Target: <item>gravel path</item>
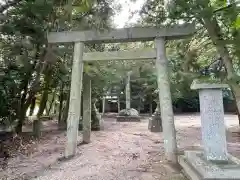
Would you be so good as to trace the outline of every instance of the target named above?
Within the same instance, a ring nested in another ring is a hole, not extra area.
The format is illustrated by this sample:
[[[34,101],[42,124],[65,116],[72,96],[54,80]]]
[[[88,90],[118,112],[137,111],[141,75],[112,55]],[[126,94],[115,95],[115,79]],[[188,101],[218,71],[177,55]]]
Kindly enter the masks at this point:
[[[161,133],[152,133],[147,130],[147,120],[144,120],[140,123],[122,123],[114,122],[112,118],[105,121],[107,127],[104,131],[93,133],[92,137],[93,141],[91,144],[79,146],[78,149],[77,156],[73,159],[62,163],[44,172],[42,176],[35,179],[38,180],[72,180],[74,179],[89,180],[149,180],[172,176],[179,176],[178,172],[172,169],[165,163],[165,159],[163,155],[163,141]]]
[[[14,159],[10,160],[10,165],[15,165],[5,170],[6,180],[30,179],[39,180],[152,180],[156,179],[167,180],[175,180],[185,179],[179,172],[179,170],[171,168],[167,163],[164,156],[163,139],[162,133],[152,133],[147,130],[148,120],[143,118],[142,122],[122,123],[115,122],[115,118],[105,118],[105,131],[93,132],[91,137],[92,141],[90,144],[82,145],[78,146],[77,154],[73,159],[54,163],[58,157],[60,157],[64,150],[65,137],[65,133],[60,134],[46,138],[47,140],[39,143],[37,152],[28,157],[24,157],[21,161]],[[200,143],[201,139],[200,128],[200,119],[199,115],[183,115],[174,117],[177,130],[177,137],[179,150],[182,151],[188,149],[201,149]],[[240,158],[239,131],[237,127],[238,121],[236,116],[228,115],[225,118],[227,127],[229,128],[228,139],[228,147],[230,152]],[[81,133],[79,136],[79,143],[81,140]]]

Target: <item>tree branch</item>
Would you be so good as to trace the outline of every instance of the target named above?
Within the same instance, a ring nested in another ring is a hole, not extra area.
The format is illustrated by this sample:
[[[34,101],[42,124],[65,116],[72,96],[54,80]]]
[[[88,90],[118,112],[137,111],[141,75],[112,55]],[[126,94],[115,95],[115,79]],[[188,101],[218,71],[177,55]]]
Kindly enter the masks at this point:
[[[9,1],[5,4],[0,7],[0,13],[2,13],[9,8],[16,5],[22,1],[23,0],[11,0]]]
[[[213,11],[213,13],[216,13],[220,11],[223,11],[234,6],[235,5],[236,5],[240,4],[240,1],[236,1],[236,2],[229,4],[226,6],[220,8]]]

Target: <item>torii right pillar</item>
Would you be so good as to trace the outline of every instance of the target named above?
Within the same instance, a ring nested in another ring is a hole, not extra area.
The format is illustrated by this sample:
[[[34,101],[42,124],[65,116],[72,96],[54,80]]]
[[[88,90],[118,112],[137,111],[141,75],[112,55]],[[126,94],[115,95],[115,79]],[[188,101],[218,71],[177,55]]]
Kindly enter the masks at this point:
[[[177,151],[176,132],[174,122],[174,118],[171,95],[169,78],[168,71],[168,62],[166,57],[165,40],[162,36],[161,38],[156,38],[155,40],[157,55],[156,62],[156,66],[158,78],[159,100],[162,120],[163,130],[164,139],[165,153],[167,160],[173,163],[177,163]]]

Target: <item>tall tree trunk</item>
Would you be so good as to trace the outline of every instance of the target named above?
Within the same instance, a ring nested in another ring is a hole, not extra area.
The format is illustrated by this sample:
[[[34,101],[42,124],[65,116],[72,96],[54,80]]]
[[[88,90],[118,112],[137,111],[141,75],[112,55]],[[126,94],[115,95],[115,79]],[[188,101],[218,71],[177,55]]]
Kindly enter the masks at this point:
[[[117,105],[118,103],[118,113],[119,113],[121,109],[120,104],[120,97],[118,95]]]
[[[37,114],[37,119],[38,120],[34,121],[33,128],[33,132],[36,137],[39,138],[41,133],[41,125],[42,127],[41,117],[43,114],[46,107],[46,106],[48,99],[49,88],[52,76],[50,75],[52,75],[52,71],[49,71],[45,76],[45,82],[44,89],[41,100],[38,113]]]
[[[40,80],[40,76],[42,73],[46,68],[48,57],[51,50],[51,46],[49,44],[47,48],[47,50],[46,48],[40,57],[41,58],[38,58],[39,54],[39,47],[41,46],[37,46],[37,48],[36,59],[40,59],[40,60],[36,66],[36,76],[32,83],[32,86],[30,87],[28,93],[26,90],[24,96],[26,97],[24,98],[22,97],[21,99],[20,106],[18,114],[19,114],[19,120],[15,130],[18,133],[22,132],[22,128],[25,118],[26,112],[31,103],[33,98],[34,98],[36,93],[38,90]],[[26,98],[28,94],[28,98],[26,100]]]
[[[30,105],[30,103],[26,104],[25,104],[20,108],[20,112],[18,114],[19,120],[17,125],[15,129],[16,133],[20,133],[22,132],[22,128],[25,120],[27,110]],[[27,99],[31,98],[33,97],[30,97]],[[28,102],[30,102],[29,100]]]
[[[26,99],[27,95],[27,91],[28,81],[27,79],[24,83],[24,91],[21,97],[18,109],[18,120],[19,120],[15,129],[16,133],[21,133],[22,131],[22,127],[24,123],[27,109],[28,108],[30,104],[30,102],[28,106],[28,104],[25,104]],[[32,97],[27,97],[30,98]]]
[[[151,117],[153,112],[152,107],[153,109],[152,104],[152,100],[149,105],[149,112]]]
[[[150,97],[149,109],[149,113],[151,117],[153,113],[153,109],[151,108],[153,108],[152,103],[153,103],[152,100],[153,102],[152,98],[152,94]]]
[[[70,102],[70,91],[67,97],[66,104],[66,105],[63,116],[63,122],[66,123],[67,121],[68,113]]]
[[[44,111],[45,110],[48,99],[49,89],[50,84],[52,76],[51,77],[52,73],[53,72],[50,72],[46,74],[45,77],[45,83],[43,93],[40,104],[38,113],[37,114],[38,117],[42,116]]]
[[[239,123],[240,125],[240,110],[239,112],[237,103],[236,99],[235,94],[236,93],[232,93],[235,100],[236,110],[236,112],[238,117]],[[231,91],[233,92],[233,90]]]
[[[212,13],[210,16],[211,17],[204,17],[203,20],[204,25],[207,30],[210,37],[213,43],[214,44],[215,44],[217,50],[221,57],[223,61],[227,72],[227,76],[228,82],[231,87],[233,93],[234,93],[236,104],[237,104],[238,112],[240,112],[240,87],[237,81],[235,80],[237,75],[234,70],[232,60],[230,56],[229,52],[222,38],[222,33],[218,23],[216,19]]]
[[[97,99],[94,99],[93,97],[92,101],[92,105],[91,112],[92,110],[91,117],[91,122],[92,120],[91,125],[92,130],[98,131],[99,129],[100,131],[100,125],[101,115],[100,115],[96,106]]]
[[[67,124],[68,113],[69,109],[70,101],[70,89],[67,95],[66,105],[63,111],[63,114],[61,119],[59,123],[59,129],[65,129]]]
[[[33,88],[30,88],[29,93],[28,91],[28,87],[31,77],[32,79],[32,74],[35,68],[38,75],[38,70],[40,70],[40,68],[39,68],[41,63],[39,62],[37,65],[37,61],[39,60],[40,44],[37,44],[36,49],[35,60],[32,66],[32,71],[29,71],[26,76],[24,83],[23,81],[23,86],[24,92],[22,96],[21,97],[18,110],[18,114],[19,120],[15,130],[18,133],[22,132],[22,128],[25,118],[26,112],[32,101],[35,97],[36,91],[36,87],[33,91]],[[43,52],[43,56],[40,59],[44,59],[45,54]],[[34,84],[37,79],[36,77],[33,81],[33,85]],[[26,100],[26,98],[28,94],[28,98]],[[31,86],[33,87],[35,86]]]
[[[231,86],[233,94],[234,94],[236,104],[237,108],[237,112],[236,110],[239,120],[239,126],[240,124],[240,88],[238,84],[232,84]]]
[[[61,128],[62,113],[63,108],[64,94],[64,90],[63,92],[64,87],[64,83],[62,81],[61,84],[60,95],[59,99],[60,103],[59,105],[59,109],[58,124],[59,128]]]
[[[46,106],[48,99],[48,89],[44,89],[42,97],[40,104],[38,114],[37,112],[37,117],[41,117],[43,114],[46,107]]]
[[[46,70],[47,66],[48,65],[50,60],[49,56],[50,56],[52,50],[52,46],[48,44],[47,47],[42,54],[39,59],[40,59],[37,65],[36,66],[36,76],[33,82],[32,81],[32,86],[31,86],[27,96],[32,97],[27,99],[26,104],[30,104],[32,99],[35,95],[38,90],[39,90],[40,78],[41,74]],[[37,57],[35,58],[38,59]],[[39,55],[35,55],[37,56]]]
[[[141,99],[139,97],[138,110],[138,111],[140,115],[141,107]]]
[[[33,132],[36,138],[39,138],[41,134],[41,125],[42,127],[41,116],[42,116],[45,109],[48,98],[48,89],[45,89],[43,93],[39,108],[39,110],[37,114],[37,121],[36,119],[33,123]]]
[[[53,95],[52,99],[49,105],[49,109],[47,110],[45,111],[47,111],[47,115],[50,115],[51,110],[55,100],[56,92],[55,90],[53,93]]]
[[[34,112],[36,102],[36,98],[35,96],[32,100],[30,107],[29,117],[30,116],[32,116]]]
[[[18,123],[15,129],[16,133],[18,133],[18,134],[22,132],[22,128],[25,120],[27,108],[22,108],[20,114],[19,112],[19,117],[18,115],[19,119]]]

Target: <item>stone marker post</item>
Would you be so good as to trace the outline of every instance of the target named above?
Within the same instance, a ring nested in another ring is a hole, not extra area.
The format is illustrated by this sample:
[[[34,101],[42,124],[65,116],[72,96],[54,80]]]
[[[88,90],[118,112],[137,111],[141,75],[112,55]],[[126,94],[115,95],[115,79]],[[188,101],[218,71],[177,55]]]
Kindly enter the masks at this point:
[[[174,116],[173,111],[171,94],[170,87],[168,72],[168,62],[166,57],[165,42],[164,38],[158,38],[155,40],[157,53],[156,66],[158,78],[159,99],[160,105],[161,113],[163,128],[164,141],[165,151],[168,161],[172,162],[173,163],[177,163],[177,151],[176,134],[174,122]]]
[[[200,105],[201,123],[202,140],[204,151],[204,155],[207,160],[214,161],[228,161],[227,153],[226,132],[224,121],[224,114],[223,101],[222,88],[228,88],[228,85],[224,84],[214,84],[202,83],[198,83],[195,80],[191,86],[191,89],[195,89],[199,90]]]
[[[130,78],[131,72],[128,72],[127,74],[126,87],[126,91],[125,89],[126,93],[126,109],[130,109],[131,107],[131,96],[130,92],[131,94],[130,87]]]
[[[106,101],[105,94],[102,99],[102,116],[105,112],[105,105]]]
[[[71,82],[70,99],[68,116],[67,123],[67,141],[65,151],[65,157],[67,158],[75,155],[76,153],[77,142],[78,132],[78,128],[80,115],[81,97],[82,83],[83,65],[84,67],[83,60],[83,56],[84,44],[81,42],[75,42],[74,48],[74,52],[72,68]]]
[[[118,108],[118,113],[119,113],[121,109],[120,108],[120,97],[118,96],[117,104]]]
[[[91,104],[92,106],[91,99],[91,81],[89,77],[85,76],[84,75],[85,80],[84,78],[83,96],[83,142],[86,143],[90,143],[91,129]]]
[[[160,108],[159,101],[155,110],[155,111],[152,116],[149,120],[148,129],[152,132],[162,132],[162,121],[161,117]]]

